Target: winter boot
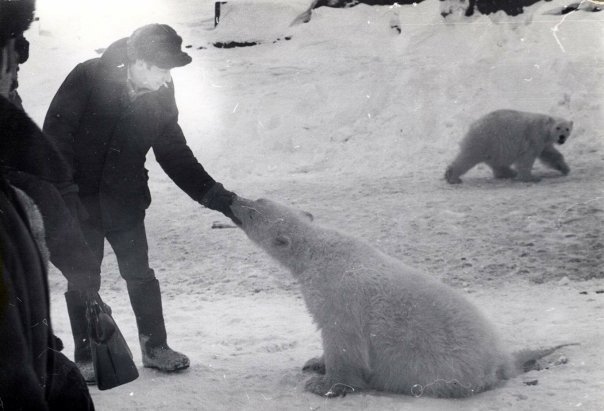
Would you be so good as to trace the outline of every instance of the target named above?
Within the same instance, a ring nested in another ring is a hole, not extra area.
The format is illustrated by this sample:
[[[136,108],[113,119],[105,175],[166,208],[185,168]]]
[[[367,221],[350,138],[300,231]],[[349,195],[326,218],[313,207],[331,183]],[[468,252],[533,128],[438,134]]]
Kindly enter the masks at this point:
[[[90,344],[90,339],[88,333],[88,323],[86,317],[86,300],[81,292],[72,290],[66,292],[65,296],[74,342],[75,349],[74,354],[74,361],[85,380],[88,384],[96,384],[96,380],[92,360],[92,356]]]
[[[138,328],[142,354],[142,361],[144,366],[150,368],[155,368],[161,371],[168,372],[184,369],[188,367],[190,363],[187,356],[171,349],[167,344],[167,338],[163,314],[162,303],[160,289],[157,279],[153,279],[144,283],[128,284],[128,291],[132,307],[135,314]]]

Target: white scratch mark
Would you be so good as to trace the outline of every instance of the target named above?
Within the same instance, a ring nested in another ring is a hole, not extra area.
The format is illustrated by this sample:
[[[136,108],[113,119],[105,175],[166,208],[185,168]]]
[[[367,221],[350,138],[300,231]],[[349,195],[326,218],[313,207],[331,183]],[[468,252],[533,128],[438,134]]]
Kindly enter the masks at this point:
[[[563,16],[562,17],[562,18],[555,26],[551,28],[553,35],[558,45],[563,53],[566,53],[566,51],[560,40],[557,35],[559,28],[564,22],[567,17],[578,10],[583,3],[588,0],[581,0],[579,4],[576,9],[571,11]]]
[[[586,205],[590,204],[590,203],[604,199],[604,197],[596,197],[591,199],[584,202],[580,202],[573,204],[561,212],[556,220],[556,228],[560,229],[562,226],[563,222],[561,221],[564,215],[569,212],[574,208],[577,206]],[[575,219],[571,221],[575,221],[579,219]]]
[[[327,393],[323,394],[327,397],[332,397],[336,395],[334,391],[332,390],[337,386],[343,386],[347,388],[352,392],[355,392],[355,388],[349,385],[342,383],[335,383],[330,389]]]

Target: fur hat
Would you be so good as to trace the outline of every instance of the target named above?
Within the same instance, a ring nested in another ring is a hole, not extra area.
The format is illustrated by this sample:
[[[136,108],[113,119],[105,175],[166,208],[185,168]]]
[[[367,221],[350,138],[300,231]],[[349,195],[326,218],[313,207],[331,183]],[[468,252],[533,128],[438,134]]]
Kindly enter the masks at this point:
[[[28,28],[32,20],[35,7],[35,0],[0,0],[0,49],[3,48],[10,39],[18,37]]]
[[[189,55],[181,50],[182,39],[173,28],[165,24],[150,24],[139,28],[130,36],[127,42],[127,53],[129,61],[134,61],[140,59],[163,69],[169,69],[186,65],[190,63],[192,59]]]

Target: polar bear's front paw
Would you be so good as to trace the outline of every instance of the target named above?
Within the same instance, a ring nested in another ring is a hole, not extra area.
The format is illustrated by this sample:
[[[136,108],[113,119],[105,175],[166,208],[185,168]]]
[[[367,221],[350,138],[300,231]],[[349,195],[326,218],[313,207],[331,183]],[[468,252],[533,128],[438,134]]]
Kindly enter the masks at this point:
[[[445,180],[450,184],[461,184],[462,180],[458,176],[454,174],[452,168],[448,167],[445,172]]]
[[[306,390],[315,394],[331,398],[339,396],[344,396],[349,393],[354,392],[355,388],[347,384],[335,382],[332,379],[322,375],[315,375],[307,380],[305,387]]]
[[[325,374],[326,370],[325,367],[325,363],[323,357],[314,357],[307,361],[304,365],[302,369],[305,372],[314,372],[320,374]]]

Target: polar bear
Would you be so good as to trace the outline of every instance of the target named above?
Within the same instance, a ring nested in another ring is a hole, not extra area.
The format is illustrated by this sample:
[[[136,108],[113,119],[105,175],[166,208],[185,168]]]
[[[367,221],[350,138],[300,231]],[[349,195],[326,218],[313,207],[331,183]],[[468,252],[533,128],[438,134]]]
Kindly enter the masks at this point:
[[[474,122],[460,144],[460,152],[446,170],[445,175],[446,181],[451,184],[457,184],[463,182],[459,177],[479,163],[484,162],[493,170],[495,178],[516,178],[521,181],[528,182],[538,182],[540,178],[532,175],[531,171],[534,163],[537,158],[546,165],[559,171],[564,175],[568,174],[570,170],[564,159],[563,155],[553,147],[555,143],[562,145],[568,140],[573,127],[573,122],[564,119],[542,114],[510,110],[498,110],[487,114]],[[509,167],[514,163],[516,171]]]
[[[438,397],[465,397],[488,389],[521,372],[524,366],[554,350],[529,351],[513,354],[505,349],[495,330],[477,309],[453,289],[434,279],[407,266],[366,243],[341,232],[312,223],[310,215],[269,200],[262,199],[253,201],[238,197],[230,208],[241,223],[241,227],[249,238],[287,268],[299,282],[306,305],[321,332],[324,356],[309,360],[304,368],[318,372],[305,382],[307,391],[330,397],[367,389],[415,395],[426,395]]]

